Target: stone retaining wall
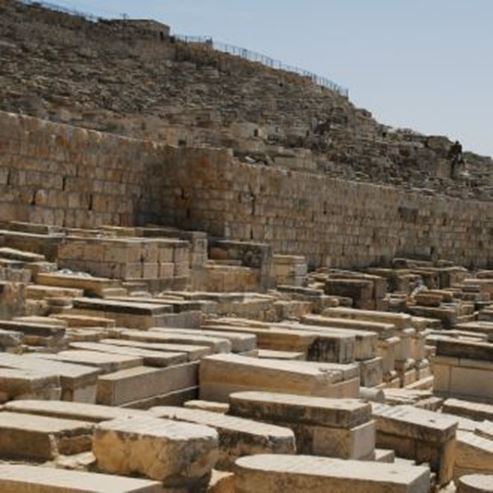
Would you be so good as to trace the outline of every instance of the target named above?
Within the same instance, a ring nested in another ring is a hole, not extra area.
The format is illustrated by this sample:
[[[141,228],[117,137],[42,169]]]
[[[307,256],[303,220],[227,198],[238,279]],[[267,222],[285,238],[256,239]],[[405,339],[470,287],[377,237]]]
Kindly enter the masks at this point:
[[[306,255],[311,264],[353,267],[388,261],[395,255],[436,255],[464,264],[486,265],[493,263],[493,209],[488,202],[463,201],[446,197],[403,192],[393,188],[338,180],[321,175],[237,162],[228,149],[178,148],[96,132],[6,113],[0,113],[0,219],[29,221],[77,227],[89,227],[103,224],[130,225],[152,222],[205,231],[213,235],[230,239],[271,243],[276,253]]]

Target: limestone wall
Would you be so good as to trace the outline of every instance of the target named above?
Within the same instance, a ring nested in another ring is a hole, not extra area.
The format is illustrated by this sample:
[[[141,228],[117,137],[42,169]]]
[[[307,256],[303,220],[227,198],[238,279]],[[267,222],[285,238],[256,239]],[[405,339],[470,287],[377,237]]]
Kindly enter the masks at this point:
[[[56,224],[71,227],[89,227],[103,224],[130,225],[151,222],[177,226],[181,229],[197,229],[228,239],[271,243],[276,253],[306,255],[312,265],[352,267],[384,262],[396,255],[435,255],[466,264],[485,266],[493,263],[493,209],[488,202],[467,202],[451,198],[402,192],[392,188],[337,180],[322,175],[236,162],[228,149],[176,148],[47,122],[24,116],[0,113],[0,220],[17,220]]]
[[[0,112],[0,219],[27,221],[60,225],[68,227],[89,227],[102,224],[133,225],[139,218],[152,220],[152,204],[156,203],[146,192],[149,166],[161,160],[159,147],[155,144],[53,123],[33,118]]]
[[[388,261],[395,255],[434,255],[466,264],[486,265],[493,262],[493,209],[488,202],[464,201],[443,196],[427,196],[422,194],[402,192],[393,188],[332,179],[320,175],[236,162],[224,152],[198,156],[196,150],[182,149],[167,159],[174,164],[174,171],[164,176],[163,210],[168,221],[176,220],[183,227],[201,228],[229,239],[272,242],[275,253],[305,254],[311,263],[345,267],[360,266]]]

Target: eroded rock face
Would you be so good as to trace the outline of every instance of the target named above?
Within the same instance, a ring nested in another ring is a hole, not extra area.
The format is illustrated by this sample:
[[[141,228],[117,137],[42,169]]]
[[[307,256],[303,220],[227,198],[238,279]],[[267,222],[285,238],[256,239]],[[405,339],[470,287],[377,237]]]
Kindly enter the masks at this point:
[[[95,430],[93,441],[93,452],[96,457],[98,468],[104,472],[123,475],[138,475],[161,481],[167,487],[182,487],[207,483],[212,469],[218,457],[218,435],[214,429],[200,425],[173,422],[169,420],[143,417],[130,417],[101,423]]]

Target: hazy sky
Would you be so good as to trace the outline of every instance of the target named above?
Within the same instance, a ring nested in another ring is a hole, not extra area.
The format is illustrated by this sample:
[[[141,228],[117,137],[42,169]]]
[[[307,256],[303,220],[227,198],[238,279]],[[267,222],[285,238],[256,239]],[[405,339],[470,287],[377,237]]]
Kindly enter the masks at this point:
[[[371,111],[382,123],[415,129],[424,133],[447,135],[461,140],[466,148],[484,154],[493,155],[493,134],[491,120],[493,113],[493,0],[137,0],[51,0],[60,4],[100,14],[126,13],[133,17],[152,17],[171,25],[173,33],[181,34],[210,35],[215,39],[251,49],[331,78],[338,83],[349,88],[351,101]]]

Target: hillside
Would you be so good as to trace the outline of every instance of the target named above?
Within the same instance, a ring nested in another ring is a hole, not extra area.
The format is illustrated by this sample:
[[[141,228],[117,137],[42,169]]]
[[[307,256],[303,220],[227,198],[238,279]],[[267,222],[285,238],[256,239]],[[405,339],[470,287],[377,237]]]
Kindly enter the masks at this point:
[[[215,51],[206,45],[182,43],[167,37],[162,39],[138,23],[119,21],[94,22],[11,0],[1,0],[0,5],[0,109],[109,132],[164,141],[175,145],[202,144],[233,148],[240,159],[269,166],[282,166],[354,180],[390,184],[409,189],[422,189],[425,194],[443,193],[454,196],[487,200],[493,199],[493,168],[491,159],[471,154],[466,154],[466,167],[452,179],[449,152],[452,143],[442,137],[429,137],[412,132],[391,129],[377,122],[368,111],[356,108],[349,100],[300,76],[266,67]]]

